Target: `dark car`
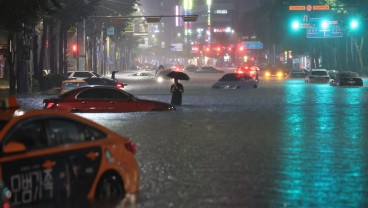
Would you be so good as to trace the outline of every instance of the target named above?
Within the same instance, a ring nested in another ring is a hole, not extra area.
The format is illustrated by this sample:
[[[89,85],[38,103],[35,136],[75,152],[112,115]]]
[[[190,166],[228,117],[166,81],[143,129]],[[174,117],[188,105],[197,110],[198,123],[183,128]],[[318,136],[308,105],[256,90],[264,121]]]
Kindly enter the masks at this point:
[[[198,70],[200,68],[197,66],[193,65],[189,65],[187,66],[182,70],[185,72],[194,72]]]
[[[209,66],[204,66],[195,71],[198,73],[224,73],[224,71],[222,70],[216,69],[215,67]]]
[[[330,82],[330,85],[333,86],[363,86],[363,80],[357,76],[359,75],[358,74],[354,72],[347,71],[345,72],[341,72],[337,73],[334,77]]]
[[[91,78],[82,79],[89,85],[98,85],[109,86],[113,86],[120,89],[125,88],[123,87],[127,85],[128,84],[124,84],[120,82],[115,79],[104,78],[100,77],[100,78],[95,77],[91,77]]]
[[[166,103],[157,101],[140,99],[129,93],[115,87],[105,86],[85,86],[72,90],[60,95],[56,98],[44,99],[44,109],[58,110],[70,112],[120,112],[165,111],[173,111],[176,109],[173,105]]]
[[[246,73],[242,74],[238,73],[227,73],[222,77],[215,83],[212,85],[212,89],[236,89],[253,88],[257,88],[258,86],[258,80],[257,80],[250,75]]]

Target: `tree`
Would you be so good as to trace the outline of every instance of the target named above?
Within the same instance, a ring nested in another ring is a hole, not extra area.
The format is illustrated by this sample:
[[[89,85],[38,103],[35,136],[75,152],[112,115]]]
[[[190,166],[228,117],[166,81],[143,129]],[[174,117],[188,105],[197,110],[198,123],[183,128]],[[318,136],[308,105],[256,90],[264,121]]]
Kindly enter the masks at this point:
[[[29,58],[28,55],[35,25],[40,20],[42,16],[53,12],[53,8],[59,7],[59,3],[54,0],[37,0],[31,1],[9,0],[4,2],[0,8],[0,30],[8,32],[8,44],[7,48],[8,52],[6,58],[7,67],[9,70],[9,75],[10,93],[15,95],[15,90],[17,85],[17,91],[21,93],[28,91],[27,84],[29,82],[27,67],[25,60]]]

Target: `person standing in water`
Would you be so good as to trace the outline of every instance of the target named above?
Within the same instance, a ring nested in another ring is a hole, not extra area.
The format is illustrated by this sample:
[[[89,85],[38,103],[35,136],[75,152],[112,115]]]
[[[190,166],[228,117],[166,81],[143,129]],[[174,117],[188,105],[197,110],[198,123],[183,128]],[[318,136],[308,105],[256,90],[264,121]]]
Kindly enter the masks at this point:
[[[178,80],[176,77],[174,80],[174,84],[171,85],[171,90],[170,90],[172,94],[171,104],[174,105],[181,105],[182,103],[182,93],[184,92],[184,88],[182,84],[178,82]]]

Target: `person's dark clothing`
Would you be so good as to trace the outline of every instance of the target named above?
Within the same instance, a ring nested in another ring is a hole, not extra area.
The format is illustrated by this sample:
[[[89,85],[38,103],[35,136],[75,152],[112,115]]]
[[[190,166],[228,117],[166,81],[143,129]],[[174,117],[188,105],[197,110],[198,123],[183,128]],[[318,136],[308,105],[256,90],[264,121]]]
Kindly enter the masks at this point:
[[[171,86],[171,90],[170,90],[172,94],[171,104],[174,105],[181,105],[182,103],[182,94],[184,91],[183,85],[177,82],[175,83]]]

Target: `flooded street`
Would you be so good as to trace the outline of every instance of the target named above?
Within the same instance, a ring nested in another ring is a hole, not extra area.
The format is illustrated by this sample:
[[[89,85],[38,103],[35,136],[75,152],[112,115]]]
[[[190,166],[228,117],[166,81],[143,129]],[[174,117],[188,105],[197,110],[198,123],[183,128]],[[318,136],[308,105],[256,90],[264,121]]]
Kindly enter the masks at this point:
[[[305,84],[303,79],[269,80],[261,79],[259,89],[239,90],[212,90],[210,85],[218,79],[218,75],[202,75],[180,83],[184,84],[183,105],[178,107],[176,112],[163,112],[104,114],[80,114],[130,138],[137,144],[137,153],[136,157],[140,167],[140,198],[137,207],[145,208],[151,207],[290,207],[368,207],[368,144],[368,115],[367,80],[364,79],[364,88],[338,88],[327,85],[313,84]],[[170,102],[169,81],[160,84],[149,81],[131,81],[120,78],[129,83],[126,89],[138,97]],[[42,106],[42,95],[34,97],[25,97],[20,99],[21,105],[38,107]]]

